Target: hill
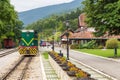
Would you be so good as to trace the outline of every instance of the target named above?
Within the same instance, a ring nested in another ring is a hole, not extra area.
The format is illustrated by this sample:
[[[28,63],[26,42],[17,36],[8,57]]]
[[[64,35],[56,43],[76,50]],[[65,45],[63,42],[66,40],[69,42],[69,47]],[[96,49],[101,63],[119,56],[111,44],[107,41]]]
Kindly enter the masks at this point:
[[[75,0],[69,3],[67,3],[56,5],[48,6],[40,8],[38,8],[26,11],[18,13],[19,19],[23,21],[24,25],[26,25],[34,22],[38,20],[49,16],[50,15],[58,13],[67,12],[79,7],[81,7],[81,2],[84,0]]]

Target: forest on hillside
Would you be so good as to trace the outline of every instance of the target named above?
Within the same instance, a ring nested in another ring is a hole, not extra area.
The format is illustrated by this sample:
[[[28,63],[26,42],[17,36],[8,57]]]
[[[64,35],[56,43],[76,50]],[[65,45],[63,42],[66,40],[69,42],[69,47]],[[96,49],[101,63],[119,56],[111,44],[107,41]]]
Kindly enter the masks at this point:
[[[38,21],[31,24],[26,27],[26,29],[33,29],[37,31],[41,36],[39,37],[46,38],[49,36],[49,37],[51,40],[54,32],[54,34],[56,39],[54,40],[59,40],[59,35],[60,37],[61,33],[63,33],[67,28],[65,24],[65,21],[68,20],[69,22],[69,28],[73,30],[76,30],[78,27],[78,17],[82,12],[83,11],[79,8],[76,9],[76,10],[69,12],[71,13],[61,14],[62,15],[58,14],[60,15],[54,14],[56,15],[52,15],[49,17],[44,19],[38,20]]]

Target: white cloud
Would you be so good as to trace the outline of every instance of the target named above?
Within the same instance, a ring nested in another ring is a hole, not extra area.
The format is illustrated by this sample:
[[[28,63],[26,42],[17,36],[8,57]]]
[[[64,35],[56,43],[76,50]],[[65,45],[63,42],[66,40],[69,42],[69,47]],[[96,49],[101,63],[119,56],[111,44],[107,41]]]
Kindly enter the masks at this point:
[[[45,6],[57,4],[66,3],[73,1],[74,0],[11,0],[11,4],[14,5],[15,9],[15,10],[19,12],[28,10],[40,7],[44,7]]]

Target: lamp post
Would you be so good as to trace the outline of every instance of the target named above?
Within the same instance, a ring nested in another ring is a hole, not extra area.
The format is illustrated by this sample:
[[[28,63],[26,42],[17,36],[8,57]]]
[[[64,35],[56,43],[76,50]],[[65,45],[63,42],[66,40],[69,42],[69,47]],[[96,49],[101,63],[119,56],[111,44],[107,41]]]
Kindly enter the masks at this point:
[[[52,45],[52,49],[54,52],[54,37],[55,31],[53,31],[53,39],[52,37],[53,41]]]
[[[68,20],[66,21],[65,22],[67,29],[66,35],[67,39],[67,60],[69,60],[69,37],[68,39],[69,35],[68,28],[69,28],[69,24]]]
[[[52,49],[54,52],[54,35],[53,38]]]

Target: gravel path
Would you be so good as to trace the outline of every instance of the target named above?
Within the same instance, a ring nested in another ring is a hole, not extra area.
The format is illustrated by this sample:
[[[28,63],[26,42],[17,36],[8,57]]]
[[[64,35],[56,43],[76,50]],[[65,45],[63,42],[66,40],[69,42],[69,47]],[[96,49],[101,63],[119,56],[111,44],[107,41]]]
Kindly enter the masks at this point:
[[[27,71],[25,75],[25,79],[23,80],[43,80],[43,79],[42,75],[43,77],[41,67],[40,61],[41,63],[40,59],[40,55],[38,55],[34,57],[31,64],[29,66]]]

